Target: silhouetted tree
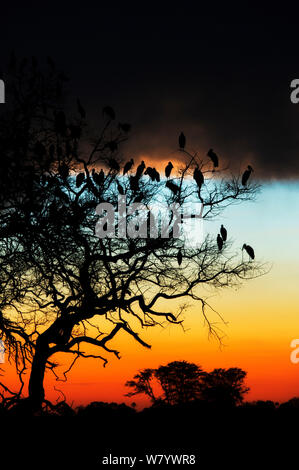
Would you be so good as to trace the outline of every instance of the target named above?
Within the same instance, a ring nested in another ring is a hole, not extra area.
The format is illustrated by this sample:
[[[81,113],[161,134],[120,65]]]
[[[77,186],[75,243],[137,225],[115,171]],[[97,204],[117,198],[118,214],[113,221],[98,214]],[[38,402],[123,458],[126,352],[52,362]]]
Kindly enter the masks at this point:
[[[232,406],[240,405],[243,402],[245,394],[250,390],[243,384],[247,373],[241,369],[237,368],[224,369],[220,368],[218,369],[214,369],[212,372],[206,373],[201,377],[201,398],[206,401],[223,406],[227,405]]]
[[[153,389],[152,382],[154,377],[155,371],[154,369],[144,369],[134,376],[133,380],[127,381],[125,385],[135,390],[130,392],[125,396],[131,397],[140,394],[144,394],[149,397],[152,403],[156,403],[160,398],[155,396]]]
[[[195,364],[184,361],[174,361],[165,366],[161,366],[156,370],[155,375],[161,386],[163,391],[163,397],[168,404],[183,404],[200,397],[200,378],[202,374],[202,369]]]
[[[134,380],[126,382],[126,386],[134,389],[126,395],[130,397],[139,394],[144,394],[148,396],[154,404],[163,402],[172,405],[184,404],[196,399],[200,398],[200,390],[201,388],[200,379],[203,373],[202,369],[194,363],[190,363],[186,361],[174,361],[164,366],[161,366],[156,369],[145,369],[134,376]],[[153,384],[155,380],[160,387],[162,392],[159,396],[155,396],[153,389]]]
[[[7,96],[9,105],[1,118],[0,135],[1,166],[0,259],[1,286],[0,297],[0,338],[4,340],[9,358],[14,361],[21,381],[21,389],[12,400],[19,398],[24,386],[23,374],[30,367],[28,404],[38,409],[45,400],[43,383],[46,369],[51,370],[58,379],[54,357],[57,353],[67,353],[73,360],[61,380],[66,380],[67,374],[79,358],[96,358],[107,364],[105,353],[111,353],[120,358],[119,352],[109,344],[120,333],[124,333],[144,347],[151,347],[140,336],[140,327],[153,327],[166,321],[177,325],[182,322],[180,316],[185,308],[168,302],[169,309],[163,309],[166,300],[191,299],[199,303],[210,332],[219,336],[216,328],[209,320],[207,313],[208,306],[201,288],[204,284],[213,289],[239,285],[242,281],[261,274],[261,268],[257,263],[243,260],[240,249],[236,254],[231,252],[231,242],[227,241],[219,253],[215,236],[209,236],[197,247],[187,246],[181,238],[100,238],[94,233],[99,217],[94,210],[100,202],[110,202],[116,209],[120,185],[127,197],[127,204],[138,202],[148,206],[155,203],[158,193],[168,207],[172,203],[184,204],[188,197],[198,195],[198,185],[190,179],[195,167],[200,168],[206,182],[201,186],[200,197],[204,207],[203,218],[208,219],[220,214],[224,208],[231,204],[252,199],[258,188],[252,181],[243,187],[239,176],[230,176],[225,169],[211,167],[211,159],[190,153],[181,145],[180,153],[183,162],[179,174],[170,181],[177,189],[171,192],[157,176],[154,181],[143,173],[145,165],[139,166],[138,173],[121,178],[122,144],[127,138],[130,125],[116,122],[114,109],[106,105],[103,111],[103,125],[98,135],[92,135],[86,120],[86,113],[80,101],[76,102],[76,112],[70,112],[64,98],[63,87],[66,77],[56,70],[54,62],[49,60],[47,69],[43,70],[33,61],[19,64],[13,58]],[[82,349],[84,345],[101,351],[87,353]],[[134,214],[130,214],[126,221],[134,226]],[[177,256],[180,249],[183,261],[178,267]]]

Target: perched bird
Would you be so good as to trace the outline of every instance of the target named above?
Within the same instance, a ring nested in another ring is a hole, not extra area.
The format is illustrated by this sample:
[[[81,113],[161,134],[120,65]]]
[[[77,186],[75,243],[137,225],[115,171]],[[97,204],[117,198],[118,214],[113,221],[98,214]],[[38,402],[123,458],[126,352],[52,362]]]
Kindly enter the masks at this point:
[[[142,161],[137,168],[136,173],[136,178],[139,179],[142,175],[145,168],[145,164],[144,161]]]
[[[150,167],[147,167],[145,173],[144,171],[144,175],[148,175],[151,179],[153,181],[161,182],[160,181],[160,175],[158,171],[154,168]]]
[[[171,162],[168,162],[167,166],[165,168],[165,174],[166,178],[170,178],[169,177],[173,168],[173,166]]]
[[[123,186],[117,181],[117,186],[119,194],[124,195],[125,193]]]
[[[93,168],[92,175],[93,179],[95,183],[99,186],[101,186],[103,184],[105,177],[105,175],[103,169],[101,169],[100,173],[96,173],[94,169]]]
[[[83,174],[82,172],[78,174],[76,178],[76,187],[79,188],[81,186],[85,179],[85,177],[84,172]]]
[[[221,251],[223,247],[223,240],[220,234],[217,235],[217,240],[218,250]]]
[[[177,260],[179,267],[182,263],[183,257],[181,249],[180,248],[177,254]]]
[[[102,168],[99,174],[99,178],[102,184],[102,182],[103,182],[105,177],[105,173],[104,172]]]
[[[255,257],[254,249],[250,246],[246,244],[243,244],[242,250],[245,249],[245,250],[249,256],[252,260],[256,258]]]
[[[179,147],[182,151],[185,147],[186,143],[186,138],[183,132],[182,131],[179,137]]]
[[[193,177],[197,184],[200,190],[202,185],[204,182],[204,177],[201,171],[197,166],[194,170]]]
[[[86,114],[85,110],[81,104],[80,100],[77,97],[77,105],[78,111],[82,119],[84,119],[86,116]]]
[[[253,169],[249,164],[248,166],[244,173],[243,172],[242,181],[242,185],[245,186],[246,186],[248,180],[250,176],[253,171]]]
[[[110,120],[114,120],[115,118],[115,113],[114,109],[110,106],[105,106],[103,109],[103,115],[106,115]]]
[[[214,149],[210,149],[207,154],[207,157],[208,155],[213,163],[214,167],[214,168],[218,167],[218,165],[219,163],[217,154],[212,150]]]
[[[221,224],[220,233],[222,238],[224,242],[227,240],[227,232],[226,228],[222,225]]]
[[[154,180],[157,180],[155,181],[160,182],[160,175],[158,171],[154,168],[153,167],[153,172]]]
[[[126,163],[123,170],[123,175],[124,175],[129,171],[130,171],[133,165],[134,165],[134,161],[132,157],[130,160],[131,161],[126,162]]]
[[[154,169],[151,167],[147,167],[145,173],[144,171],[144,175],[148,175],[151,179],[153,181],[155,180]]]
[[[166,187],[168,187],[175,195],[177,194],[179,190],[179,186],[178,186],[171,181],[167,181],[166,183]]]

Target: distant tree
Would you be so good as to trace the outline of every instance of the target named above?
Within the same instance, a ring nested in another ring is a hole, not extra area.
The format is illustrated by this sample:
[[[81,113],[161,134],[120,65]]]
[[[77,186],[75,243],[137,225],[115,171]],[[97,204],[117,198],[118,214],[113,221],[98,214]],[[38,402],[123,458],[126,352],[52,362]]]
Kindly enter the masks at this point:
[[[247,373],[241,369],[237,368],[224,369],[220,368],[218,369],[214,369],[212,372],[206,373],[201,377],[201,398],[205,401],[220,405],[227,405],[231,406],[240,405],[243,401],[246,394],[250,390],[244,384]]]
[[[139,394],[144,394],[148,396],[154,404],[161,403],[166,403],[171,405],[175,405],[187,403],[200,397],[200,379],[203,373],[201,368],[195,364],[184,361],[174,361],[165,366],[161,366],[156,369],[145,369],[134,376],[134,380],[126,382],[126,386],[134,389],[126,395],[130,397]],[[161,395],[155,396],[153,389],[155,379],[162,391]]]
[[[98,420],[112,419],[115,417],[121,417],[127,419],[135,415],[136,411],[133,407],[130,407],[123,403],[120,404],[112,402],[113,403],[99,402],[92,402],[86,406],[80,406],[77,410],[78,416],[82,416],[92,418]]]
[[[156,403],[159,398],[155,396],[153,389],[152,382],[155,375],[155,369],[144,369],[134,376],[133,380],[127,381],[125,385],[133,389],[132,391],[125,395],[131,397],[135,395],[144,394],[153,402],[151,403]]]
[[[123,176],[121,170],[124,162],[122,143],[127,140],[130,125],[116,121],[115,111],[107,105],[103,109],[103,123],[96,126],[100,131],[94,136],[87,123],[85,110],[77,99],[75,112],[70,112],[63,91],[65,76],[57,70],[53,61],[49,60],[46,68],[42,69],[35,60],[18,62],[12,56],[7,91],[7,106],[1,118],[0,135],[1,161],[0,166],[0,339],[4,340],[9,359],[14,362],[21,381],[20,391],[12,396],[11,404],[20,397],[24,384],[24,372],[30,370],[28,404],[38,410],[45,401],[44,379],[47,369],[58,379],[66,380],[67,374],[79,358],[95,358],[107,364],[107,353],[120,357],[119,351],[111,347],[110,342],[123,333],[144,347],[151,347],[141,337],[142,327],[153,327],[167,323],[180,324],[187,299],[198,302],[210,332],[219,337],[217,329],[208,316],[208,305],[201,286],[216,290],[234,286],[263,272],[257,262],[243,258],[241,250],[232,251],[232,241],[226,240],[220,248],[215,235],[207,235],[199,247],[186,246],[181,238],[163,238],[98,238],[94,232],[99,219],[95,209],[100,202],[109,202],[117,209],[119,193],[127,195],[127,204],[141,203],[149,208],[159,196],[169,209],[172,203],[182,204],[192,195],[203,203],[203,218],[210,219],[219,215],[228,205],[253,199],[259,187],[252,181],[243,186],[239,175],[232,176],[221,164],[212,166],[211,159],[186,150],[186,138],[179,151],[183,163],[179,171],[166,185],[156,170],[151,168],[144,177],[145,163]],[[62,353],[71,356],[70,365],[61,378],[54,357]],[[165,376],[161,375],[166,400],[174,401],[171,373],[167,387],[163,381]],[[128,214],[126,222],[134,226],[134,214]],[[180,392],[180,399],[185,400],[191,393],[185,388],[186,392]],[[93,352],[86,352],[83,346],[93,347]],[[173,303],[179,299],[185,301],[182,306]],[[171,308],[164,309],[166,299]]]
[[[279,409],[284,410],[291,410],[296,411],[294,410],[299,410],[299,397],[294,397],[292,398],[286,402],[280,404]]]
[[[194,363],[190,363],[186,361],[175,361],[164,366],[160,366],[155,372],[155,376],[162,388],[164,400],[169,404],[180,404],[187,403],[200,397],[200,380],[203,373],[202,369]]]

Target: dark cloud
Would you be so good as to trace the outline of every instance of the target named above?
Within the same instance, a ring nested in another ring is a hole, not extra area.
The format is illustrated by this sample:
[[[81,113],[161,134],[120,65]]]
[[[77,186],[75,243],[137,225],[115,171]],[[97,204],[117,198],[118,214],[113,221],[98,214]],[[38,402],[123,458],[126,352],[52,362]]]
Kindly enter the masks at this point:
[[[106,9],[85,5],[79,8],[57,7],[53,2],[51,9],[43,9],[34,2],[26,3],[26,8],[7,6],[3,14],[1,33],[2,50],[0,54],[2,68],[10,50],[14,49],[20,55],[52,56],[72,79],[72,93],[84,101],[94,121],[100,114],[101,107],[108,103],[115,107],[121,119],[133,123],[133,133],[127,147],[130,153],[168,160],[177,146],[177,136],[183,129],[190,149],[204,152],[211,147],[215,148],[223,158],[238,168],[250,162],[254,165],[260,178],[299,178],[299,139],[298,135],[299,107],[290,103],[290,81],[299,77],[299,64],[297,60],[298,41],[296,24],[290,18],[252,14],[238,17],[209,16],[205,14],[183,15],[181,10],[173,10],[171,14],[150,12],[146,16],[118,9]]]

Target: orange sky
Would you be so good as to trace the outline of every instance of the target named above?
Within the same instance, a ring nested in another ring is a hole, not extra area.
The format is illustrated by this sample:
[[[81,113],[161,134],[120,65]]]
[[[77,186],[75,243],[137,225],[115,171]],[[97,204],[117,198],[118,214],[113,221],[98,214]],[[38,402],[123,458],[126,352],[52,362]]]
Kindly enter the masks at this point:
[[[298,279],[299,269],[297,243],[299,231],[298,218],[299,199],[298,184],[295,188],[286,184],[267,186],[257,202],[231,208],[221,220],[228,227],[229,233],[236,241],[236,248],[245,241],[255,246],[257,259],[271,264],[270,273],[261,278],[250,281],[238,290],[226,290],[210,296],[209,301],[223,316],[228,325],[219,325],[225,335],[222,349],[215,340],[208,338],[207,330],[204,326],[199,306],[192,304],[185,316],[185,333],[180,326],[170,325],[163,329],[158,327],[142,331],[142,338],[153,346],[151,350],[145,349],[124,333],[117,337],[112,344],[121,352],[122,360],[111,357],[108,365],[104,369],[101,363],[92,359],[81,360],[69,375],[68,383],[55,382],[50,374],[46,382],[47,397],[54,400],[60,395],[52,388],[55,386],[63,390],[67,397],[68,402],[76,405],[94,400],[113,401],[130,403],[134,400],[123,397],[127,390],[123,384],[140,369],[158,366],[174,360],[187,360],[198,364],[208,371],[218,367],[240,367],[248,372],[247,385],[252,389],[248,395],[248,400],[267,399],[283,401],[299,394],[299,364],[290,363],[291,340],[299,337],[299,302]],[[13,383],[13,374],[8,365],[3,364],[7,382]],[[218,228],[219,220],[206,229],[213,233]],[[134,399],[139,405],[146,404],[146,400],[141,397]],[[64,366],[66,369],[71,358],[63,355]],[[215,315],[211,313],[210,319],[219,321]]]

